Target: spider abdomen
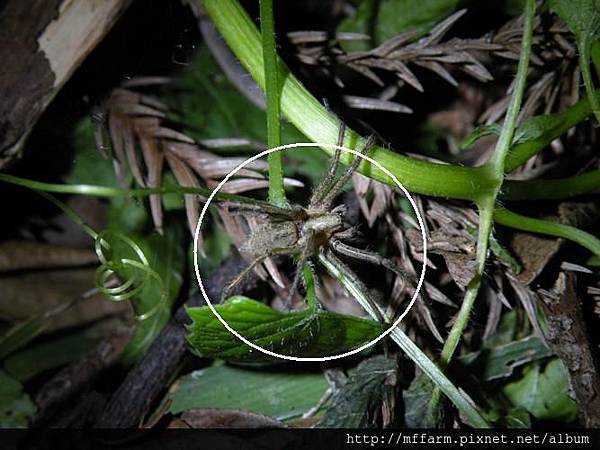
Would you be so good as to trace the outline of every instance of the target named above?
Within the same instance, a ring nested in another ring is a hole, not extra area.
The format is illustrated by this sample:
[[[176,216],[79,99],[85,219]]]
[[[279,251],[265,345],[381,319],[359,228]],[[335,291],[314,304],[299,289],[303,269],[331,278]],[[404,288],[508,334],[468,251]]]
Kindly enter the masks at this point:
[[[249,237],[239,249],[240,252],[248,254],[254,257],[268,256],[272,254],[290,254],[295,252],[299,238],[299,232],[295,223],[291,221],[284,221],[282,222],[271,222],[260,224],[253,230]]]

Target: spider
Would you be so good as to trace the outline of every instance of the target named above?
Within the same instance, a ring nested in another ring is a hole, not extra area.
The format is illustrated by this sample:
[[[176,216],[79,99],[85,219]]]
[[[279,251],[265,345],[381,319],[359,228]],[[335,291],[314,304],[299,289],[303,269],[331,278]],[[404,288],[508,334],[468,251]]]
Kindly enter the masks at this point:
[[[357,236],[357,227],[348,225],[345,219],[347,211],[346,205],[333,206],[333,202],[358,167],[362,159],[357,156],[337,180],[336,175],[340,161],[340,149],[336,148],[326,175],[313,192],[307,207],[294,204],[284,207],[280,207],[264,204],[260,206],[231,203],[222,205],[248,213],[263,216],[266,220],[252,230],[247,240],[240,246],[239,251],[250,257],[251,262],[243,271],[234,278],[222,292],[221,301],[225,300],[236,285],[255,267],[269,257],[279,255],[288,255],[296,258],[296,268],[294,278],[288,294],[288,306],[299,284],[303,266],[322,251],[340,268],[343,273],[364,287],[355,273],[341,260],[339,256],[382,266],[394,272],[404,280],[412,280],[411,276],[401,270],[391,261],[376,253],[351,246],[347,243]],[[361,154],[367,154],[376,141],[370,136],[360,151]],[[345,126],[342,121],[338,136],[338,145],[342,144],[345,131]]]

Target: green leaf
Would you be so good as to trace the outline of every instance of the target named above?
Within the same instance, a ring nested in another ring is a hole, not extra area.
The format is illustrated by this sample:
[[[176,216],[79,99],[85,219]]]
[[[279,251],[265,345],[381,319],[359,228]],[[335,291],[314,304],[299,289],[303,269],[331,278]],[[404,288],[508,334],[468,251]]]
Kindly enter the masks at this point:
[[[266,142],[266,114],[254,105],[241,94],[237,90],[229,81],[215,62],[207,48],[203,46],[198,50],[185,70],[181,79],[182,90],[172,96],[170,102],[176,106],[187,126],[186,132],[196,139],[204,139],[232,137],[253,139],[262,142]],[[284,122],[282,126],[282,143],[304,142],[306,138],[291,125]]]
[[[372,36],[374,46],[405,31],[417,30],[425,34],[434,26],[453,12],[457,6],[458,0],[423,0],[416,2],[412,0],[362,0],[354,15],[342,21],[338,27],[337,31],[359,32],[368,34]],[[349,51],[358,50],[368,50],[369,43],[358,41],[343,42],[345,49]]]
[[[229,325],[248,340],[270,351],[297,357],[326,356],[343,352],[357,347],[377,337],[381,332],[381,327],[377,322],[310,308],[304,310],[285,313],[274,310],[260,302],[241,296],[236,296],[214,307]],[[241,362],[256,362],[270,360],[267,356],[252,349],[228,331],[207,306],[186,309],[193,322],[188,328],[188,340],[194,352],[201,356]]]
[[[489,243],[490,249],[499,260],[505,263],[510,266],[514,274],[519,274],[523,269],[521,264],[512,253],[500,244],[496,238],[492,235],[490,235]]]
[[[23,386],[16,380],[9,376],[2,370],[0,370],[0,428],[24,428],[28,426],[28,421],[36,413],[36,408],[28,395],[23,392]]]
[[[598,9],[598,0],[550,0],[550,6],[552,10],[564,20],[569,28],[576,36],[581,37],[588,35],[588,38],[595,38],[599,37],[600,29],[600,17]]]
[[[433,406],[430,401],[434,392],[435,386],[431,379],[422,373],[414,379],[407,390],[403,391],[403,396],[405,407],[405,423],[407,428],[440,428],[443,418],[443,410],[439,401]]]
[[[135,240],[146,256],[152,269],[160,276],[162,283],[150,277],[139,294],[135,298],[133,302],[137,314],[144,314],[162,302],[161,306],[157,312],[148,318],[137,323],[136,329],[121,358],[124,364],[132,363],[144,354],[170,318],[172,306],[178,295],[182,284],[182,276],[185,260],[183,233],[182,227],[177,224],[167,224],[162,235],[155,233]],[[114,243],[115,247],[115,258],[132,258],[131,249],[117,246]],[[127,279],[129,274],[125,273],[122,279]]]
[[[387,399],[394,398],[394,382],[386,383],[388,381],[393,381],[397,370],[397,364],[395,360],[379,355],[362,362],[350,376],[345,385],[333,396],[318,427],[331,428],[361,428],[370,427],[374,425],[369,419],[373,417],[373,410]]]
[[[70,306],[70,303],[65,303],[14,325],[0,338],[0,360],[23,347],[33,340],[41,333],[45,330],[50,318],[62,312]]]
[[[461,149],[468,149],[472,147],[478,140],[485,136],[492,135],[499,136],[501,131],[501,126],[497,124],[489,124],[487,125],[482,125],[475,128],[465,139],[461,145]]]
[[[591,51],[593,42],[600,37],[600,11],[598,7],[598,0],[550,0],[550,8],[565,21],[567,25],[577,38],[577,44],[579,51],[580,68],[585,86],[593,111],[596,116],[597,120],[600,120],[600,104],[594,93],[595,90],[592,81],[590,69]]]
[[[546,358],[553,355],[552,351],[546,347],[542,340],[535,336],[529,336],[523,339],[505,344],[496,346],[491,346],[485,345],[480,351],[464,355],[458,358],[460,362],[468,367],[471,371],[475,371],[480,378],[487,381],[511,376],[515,368],[534,361]]]
[[[533,363],[525,367],[521,378],[504,386],[501,390],[513,405],[522,407],[538,419],[551,420],[556,420],[564,422],[571,422],[576,419],[578,412],[577,404],[567,393],[569,389],[568,372],[560,359],[556,358],[545,364],[539,362]]]
[[[31,346],[26,349],[12,355],[4,361],[4,368],[8,374],[21,382],[25,382],[46,370],[56,368],[76,360],[93,348],[98,340],[87,336],[83,332],[53,339]]]
[[[76,127],[73,134],[73,143],[74,149],[73,164],[70,172],[67,176],[63,177],[64,182],[70,184],[89,184],[105,186],[118,186],[118,181],[116,177],[111,159],[104,159],[95,146],[94,131],[94,125],[91,119],[87,118],[80,121]]]
[[[279,420],[283,420],[302,415],[317,404],[328,388],[327,382],[321,373],[304,373],[296,371],[292,373],[237,368],[224,365],[219,365],[196,371],[183,377],[174,384],[175,388],[170,392],[168,397],[171,401],[170,412],[175,414],[192,409],[207,408],[238,409],[266,415]]]

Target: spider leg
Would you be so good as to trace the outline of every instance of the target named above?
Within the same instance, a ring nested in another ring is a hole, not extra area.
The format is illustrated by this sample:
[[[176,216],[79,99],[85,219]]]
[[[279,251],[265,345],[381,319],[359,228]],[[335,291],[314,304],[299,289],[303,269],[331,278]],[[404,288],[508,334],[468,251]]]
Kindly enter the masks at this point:
[[[243,280],[253,268],[271,255],[262,255],[253,260],[249,265],[232,280],[230,282],[222,291],[220,301],[221,303],[228,298],[229,293]]]
[[[244,203],[232,201],[217,201],[218,206],[226,208],[231,211],[239,211],[248,214],[267,214],[273,217],[282,219],[283,220],[297,220],[302,215],[304,211],[302,207],[291,205],[289,207],[283,208],[261,201],[256,201],[256,203]]]
[[[349,228],[348,228],[339,232],[335,233],[335,237],[334,240],[346,240],[355,238],[359,234],[358,227],[354,226]]]
[[[358,287],[366,300],[371,311],[372,315],[374,315],[381,324],[385,324],[389,322],[384,315],[383,310],[381,307],[372,296],[369,290],[359,277],[354,272],[351,268],[347,265],[330,249],[325,249],[324,251],[329,259],[335,264],[344,275],[346,277],[350,279],[354,285]]]
[[[363,261],[373,264],[379,265],[390,270],[400,277],[413,283],[416,284],[416,281],[412,275],[402,270],[392,261],[379,255],[377,253],[366,250],[359,249],[346,244],[337,239],[331,239],[330,244],[333,250],[341,255],[343,255],[356,260]]]
[[[328,171],[326,175],[316,188],[309,202],[309,208],[315,208],[324,198],[332,186],[339,164],[341,152],[340,148],[336,148]],[[340,121],[338,133],[337,146],[342,146],[346,127],[344,122]]]
[[[361,157],[355,155],[353,160],[344,173],[329,190],[326,195],[322,200],[321,207],[325,209],[329,209],[330,205],[346,183],[351,177],[362,161]],[[371,135],[367,139],[360,152],[362,154],[366,154],[375,143],[375,137]]]

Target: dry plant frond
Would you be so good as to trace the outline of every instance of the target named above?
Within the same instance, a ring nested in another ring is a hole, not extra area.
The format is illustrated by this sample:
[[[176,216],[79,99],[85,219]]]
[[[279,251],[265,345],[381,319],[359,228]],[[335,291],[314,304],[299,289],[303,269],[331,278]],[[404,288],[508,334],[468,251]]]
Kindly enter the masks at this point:
[[[519,118],[519,122],[538,113],[547,114],[561,110],[567,105],[574,103],[579,99],[579,68],[577,54],[577,48],[570,32],[562,20],[556,17],[541,15],[535,18],[531,64],[532,64],[528,78],[529,85],[525,94],[525,98]],[[522,38],[523,18],[521,16],[511,20],[501,27],[491,40],[502,49],[492,52],[495,57],[513,62],[518,60]],[[508,106],[509,95],[513,88],[512,83],[507,90],[507,96],[492,104],[479,118],[479,122],[492,123],[498,122],[504,115]]]
[[[143,187],[160,188],[166,163],[180,185],[186,187],[197,187],[203,185],[213,188],[232,170],[246,158],[217,156],[207,149],[223,147],[256,146],[253,142],[242,139],[222,139],[197,142],[192,138],[170,126],[166,119],[168,107],[154,96],[144,94],[134,89],[166,84],[169,80],[161,77],[142,77],[129,80],[113,91],[102,106],[102,111],[96,132],[97,148],[107,157],[106,149],[111,148],[116,171],[122,184],[125,184],[124,166],[128,166],[137,185]],[[256,161],[238,172],[234,178],[224,186],[223,192],[238,193],[264,188],[269,184],[263,172],[267,169],[266,162]],[[195,194],[185,194],[185,205],[190,231],[194,232],[199,216],[199,201]],[[156,228],[160,233],[163,223],[162,201],[160,195],[151,195],[150,200],[152,218]],[[224,220],[225,226],[234,237],[245,238],[233,220]],[[287,179],[287,184],[298,185],[296,181]],[[107,136],[110,143],[110,147],[105,142]]]
[[[486,39],[461,39],[455,38],[442,42],[443,38],[460,17],[467,13],[464,9],[455,13],[437,25],[425,36],[419,39],[419,32],[413,30],[403,33],[388,40],[372,50],[367,51],[345,52],[338,44],[343,36],[335,35],[333,39],[326,39],[327,35],[322,32],[295,32],[288,36],[296,46],[298,59],[305,64],[318,66],[334,78],[339,85],[343,86],[343,82],[334,72],[336,67],[341,66],[352,70],[369,79],[383,88],[385,84],[376,72],[380,71],[393,73],[398,77],[400,85],[407,84],[421,92],[425,89],[408,65],[418,66],[435,73],[453,85],[458,85],[450,70],[459,70],[482,82],[490,81],[493,77],[479,59],[481,52],[501,51],[503,47]],[[397,112],[410,112],[405,108],[393,108],[384,103],[373,103],[371,108]],[[390,101],[384,96],[383,101]],[[350,107],[357,107],[352,102]],[[358,103],[359,108],[365,103]]]

